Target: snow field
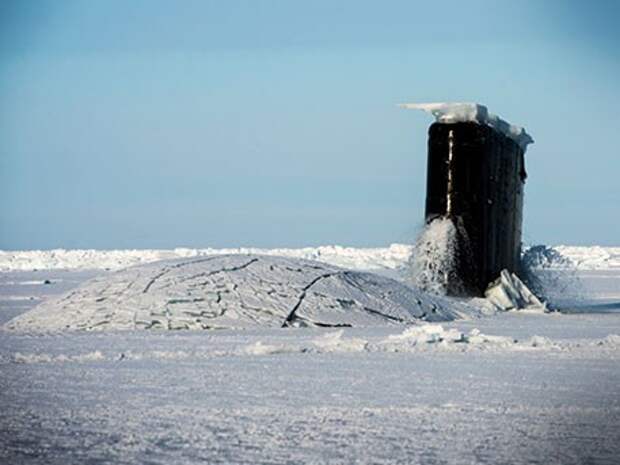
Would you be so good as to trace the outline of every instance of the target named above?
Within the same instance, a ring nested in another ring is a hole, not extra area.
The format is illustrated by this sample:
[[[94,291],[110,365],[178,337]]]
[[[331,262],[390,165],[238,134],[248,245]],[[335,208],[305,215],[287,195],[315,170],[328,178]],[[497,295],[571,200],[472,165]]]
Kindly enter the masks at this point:
[[[1,334],[0,396],[0,461],[7,463],[119,463],[149,462],[154,464],[211,463],[452,463],[456,464],[487,463],[612,464],[620,451],[620,400],[616,391],[620,380],[618,338],[607,333],[620,334],[620,319],[614,316],[521,314],[513,312],[482,320],[405,328],[322,329],[318,328],[199,332],[86,333],[45,335]]]
[[[437,324],[426,324],[407,328],[402,331],[384,335],[371,329],[360,335],[345,334],[345,330],[326,331],[317,336],[301,333],[299,339],[272,334],[270,338],[247,337],[254,342],[248,344],[236,342],[220,346],[217,341],[209,341],[190,350],[169,350],[162,348],[155,350],[112,350],[108,348],[80,353],[11,352],[4,349],[0,354],[0,365],[13,364],[115,362],[154,360],[179,360],[196,361],[235,357],[255,357],[284,354],[376,353],[463,352],[477,351],[496,352],[525,351],[550,351],[570,357],[590,356],[594,355],[620,360],[620,334],[610,334],[604,337],[572,339],[561,339],[535,335],[520,340],[512,336],[484,334],[477,327],[468,331]],[[231,333],[217,335],[225,340]],[[63,336],[50,334],[50,338]]]
[[[617,313],[577,314],[506,312],[491,317],[410,325],[352,328],[247,328],[243,330],[192,331],[16,332],[0,330],[0,463],[23,464],[145,463],[173,465],[192,463],[237,464],[265,463],[401,464],[615,464],[620,454],[620,318]],[[77,268],[72,271],[56,269],[0,273],[0,316],[4,321],[71,290],[87,279],[111,273]],[[580,271],[594,303],[620,300],[620,274],[605,261],[603,269]],[[163,280],[150,286],[165,293],[172,281]],[[372,263],[350,254],[350,262]],[[399,265],[379,269],[398,274]]]

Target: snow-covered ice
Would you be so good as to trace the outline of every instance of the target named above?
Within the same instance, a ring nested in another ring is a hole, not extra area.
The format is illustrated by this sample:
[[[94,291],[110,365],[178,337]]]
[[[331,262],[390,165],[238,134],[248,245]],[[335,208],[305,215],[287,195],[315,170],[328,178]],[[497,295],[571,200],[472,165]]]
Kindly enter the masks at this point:
[[[320,328],[206,332],[143,332],[59,334],[31,337],[9,333],[1,334],[0,462],[7,463],[150,463],[175,464],[200,462],[215,463],[542,463],[560,464],[613,463],[620,451],[620,405],[617,388],[620,378],[620,319],[610,315],[573,315],[567,316],[509,313],[488,319],[399,329],[394,327],[337,330]]]
[[[34,309],[10,321],[6,327],[14,330],[43,332],[67,330],[204,329],[301,326],[365,326],[422,321],[447,321],[466,315],[476,315],[482,313],[473,306],[424,293],[391,278],[365,272],[349,270],[309,260],[261,255],[241,255],[237,254],[169,260],[133,267],[96,278],[70,292],[46,301]]]
[[[500,312],[491,317],[353,328],[252,328],[214,331],[156,331],[32,332],[0,331],[0,463],[20,464],[147,463],[159,464],[214,463],[298,463],[613,464],[620,454],[620,313],[610,312],[569,314],[520,312]],[[44,305],[83,286],[107,293],[96,284],[115,275],[126,278],[134,272],[104,270],[114,261],[140,265],[160,257],[186,263],[208,258],[221,268],[232,268],[225,254],[187,251],[183,258],[167,252],[109,251],[64,251],[51,258],[49,252],[32,252],[30,265],[22,252],[7,252],[0,262],[11,270],[0,273],[0,322],[22,315],[42,301]],[[573,263],[592,307],[620,302],[620,248],[552,248],[571,262],[564,262],[547,249],[536,252],[548,257],[537,264],[546,273],[561,275]],[[291,264],[301,258],[318,259],[327,271],[342,266],[365,276],[367,271],[383,273],[384,284],[408,280],[409,245],[379,249],[321,248],[289,251]],[[150,285],[163,297],[189,269],[182,267]],[[257,285],[248,274],[255,262],[238,272],[217,273]],[[291,278],[293,271],[282,281],[300,290],[309,283]],[[340,285],[328,289],[332,296],[348,290]],[[131,282],[148,284],[153,276],[147,274]],[[255,257],[247,250],[234,260],[250,260]],[[146,268],[157,274],[162,264],[154,263]],[[289,263],[279,257],[264,265]]]

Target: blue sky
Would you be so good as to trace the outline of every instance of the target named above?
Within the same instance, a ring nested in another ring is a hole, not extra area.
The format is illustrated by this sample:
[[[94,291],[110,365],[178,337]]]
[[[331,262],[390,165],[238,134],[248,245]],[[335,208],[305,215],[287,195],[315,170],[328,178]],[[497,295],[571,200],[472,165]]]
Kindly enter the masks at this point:
[[[528,149],[524,236],[527,243],[620,245],[620,155],[616,140],[620,124],[619,2],[525,1],[416,2],[312,1],[7,1],[0,3],[0,249],[280,246],[334,244],[372,247],[413,240],[423,221],[428,115],[395,108],[402,101],[479,101],[511,122],[525,126],[537,142]]]

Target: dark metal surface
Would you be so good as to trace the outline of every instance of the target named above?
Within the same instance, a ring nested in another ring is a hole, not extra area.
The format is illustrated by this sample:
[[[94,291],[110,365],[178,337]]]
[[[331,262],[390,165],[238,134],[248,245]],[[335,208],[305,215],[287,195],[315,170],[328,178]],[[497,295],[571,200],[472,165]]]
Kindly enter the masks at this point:
[[[518,273],[521,253],[521,234],[523,199],[523,186],[525,181],[524,152],[512,139],[488,126],[475,123],[434,123],[429,130],[426,214],[427,223],[440,216],[453,218],[459,232],[459,244],[458,275],[466,282],[468,293],[482,294],[490,282],[497,278],[502,268]]]

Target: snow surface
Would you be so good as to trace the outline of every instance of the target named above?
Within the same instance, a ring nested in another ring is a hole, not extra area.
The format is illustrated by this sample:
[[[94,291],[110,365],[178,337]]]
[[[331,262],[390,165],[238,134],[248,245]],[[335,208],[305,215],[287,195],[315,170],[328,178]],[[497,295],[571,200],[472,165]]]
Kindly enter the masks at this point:
[[[407,103],[398,105],[402,108],[420,110],[432,114],[439,123],[474,122],[480,124],[485,124],[500,132],[513,140],[525,151],[528,145],[534,142],[530,135],[522,127],[513,125],[505,121],[496,115],[488,112],[487,107],[478,103],[460,102],[446,102],[442,103]]]
[[[411,463],[440,464],[614,464],[620,454],[620,312],[576,314],[509,312],[483,318],[403,326],[386,325],[361,328],[258,328],[212,331],[132,331],[29,333],[0,330],[0,463],[21,464],[147,463],[162,464],[213,463],[217,464],[294,463],[375,464]],[[90,279],[115,275],[76,259],[74,270],[40,268],[40,255],[33,253],[34,262],[19,265],[27,271],[0,272],[0,322],[26,312],[35,305],[74,290]],[[580,249],[577,273],[593,306],[620,301],[620,267],[616,265],[620,249]],[[376,248],[361,252],[349,248],[346,261],[360,263],[360,272],[372,267],[405,279],[410,247],[399,260],[377,258]],[[564,270],[549,247],[536,252],[544,272],[560,276]],[[96,258],[110,255],[102,251],[91,254]],[[74,258],[83,252],[66,253]]]
[[[202,256],[233,254],[249,254],[272,255],[321,261],[332,265],[366,271],[383,272],[393,275],[405,270],[413,250],[413,245],[401,244],[393,244],[388,247],[380,248],[361,248],[345,247],[336,245],[290,249],[233,248],[219,249],[210,248],[202,249],[179,248],[173,249],[110,250],[62,250],[0,251],[0,272],[65,269],[70,270],[82,270],[99,269],[116,270],[134,265],[148,263],[161,260]],[[552,261],[545,263],[545,268],[565,268],[569,266],[581,270],[595,270],[620,269],[620,247],[582,246],[555,246],[544,248],[565,258],[568,262]]]
[[[620,402],[617,387],[620,382],[620,318],[613,316],[507,314],[482,320],[436,324],[407,328],[323,329],[319,328],[205,332],[143,332],[56,334],[36,337],[0,332],[0,445],[0,462],[15,464],[151,463],[155,464],[218,463],[346,463],[377,464],[410,463],[493,464],[497,463],[612,464],[620,454]]]

